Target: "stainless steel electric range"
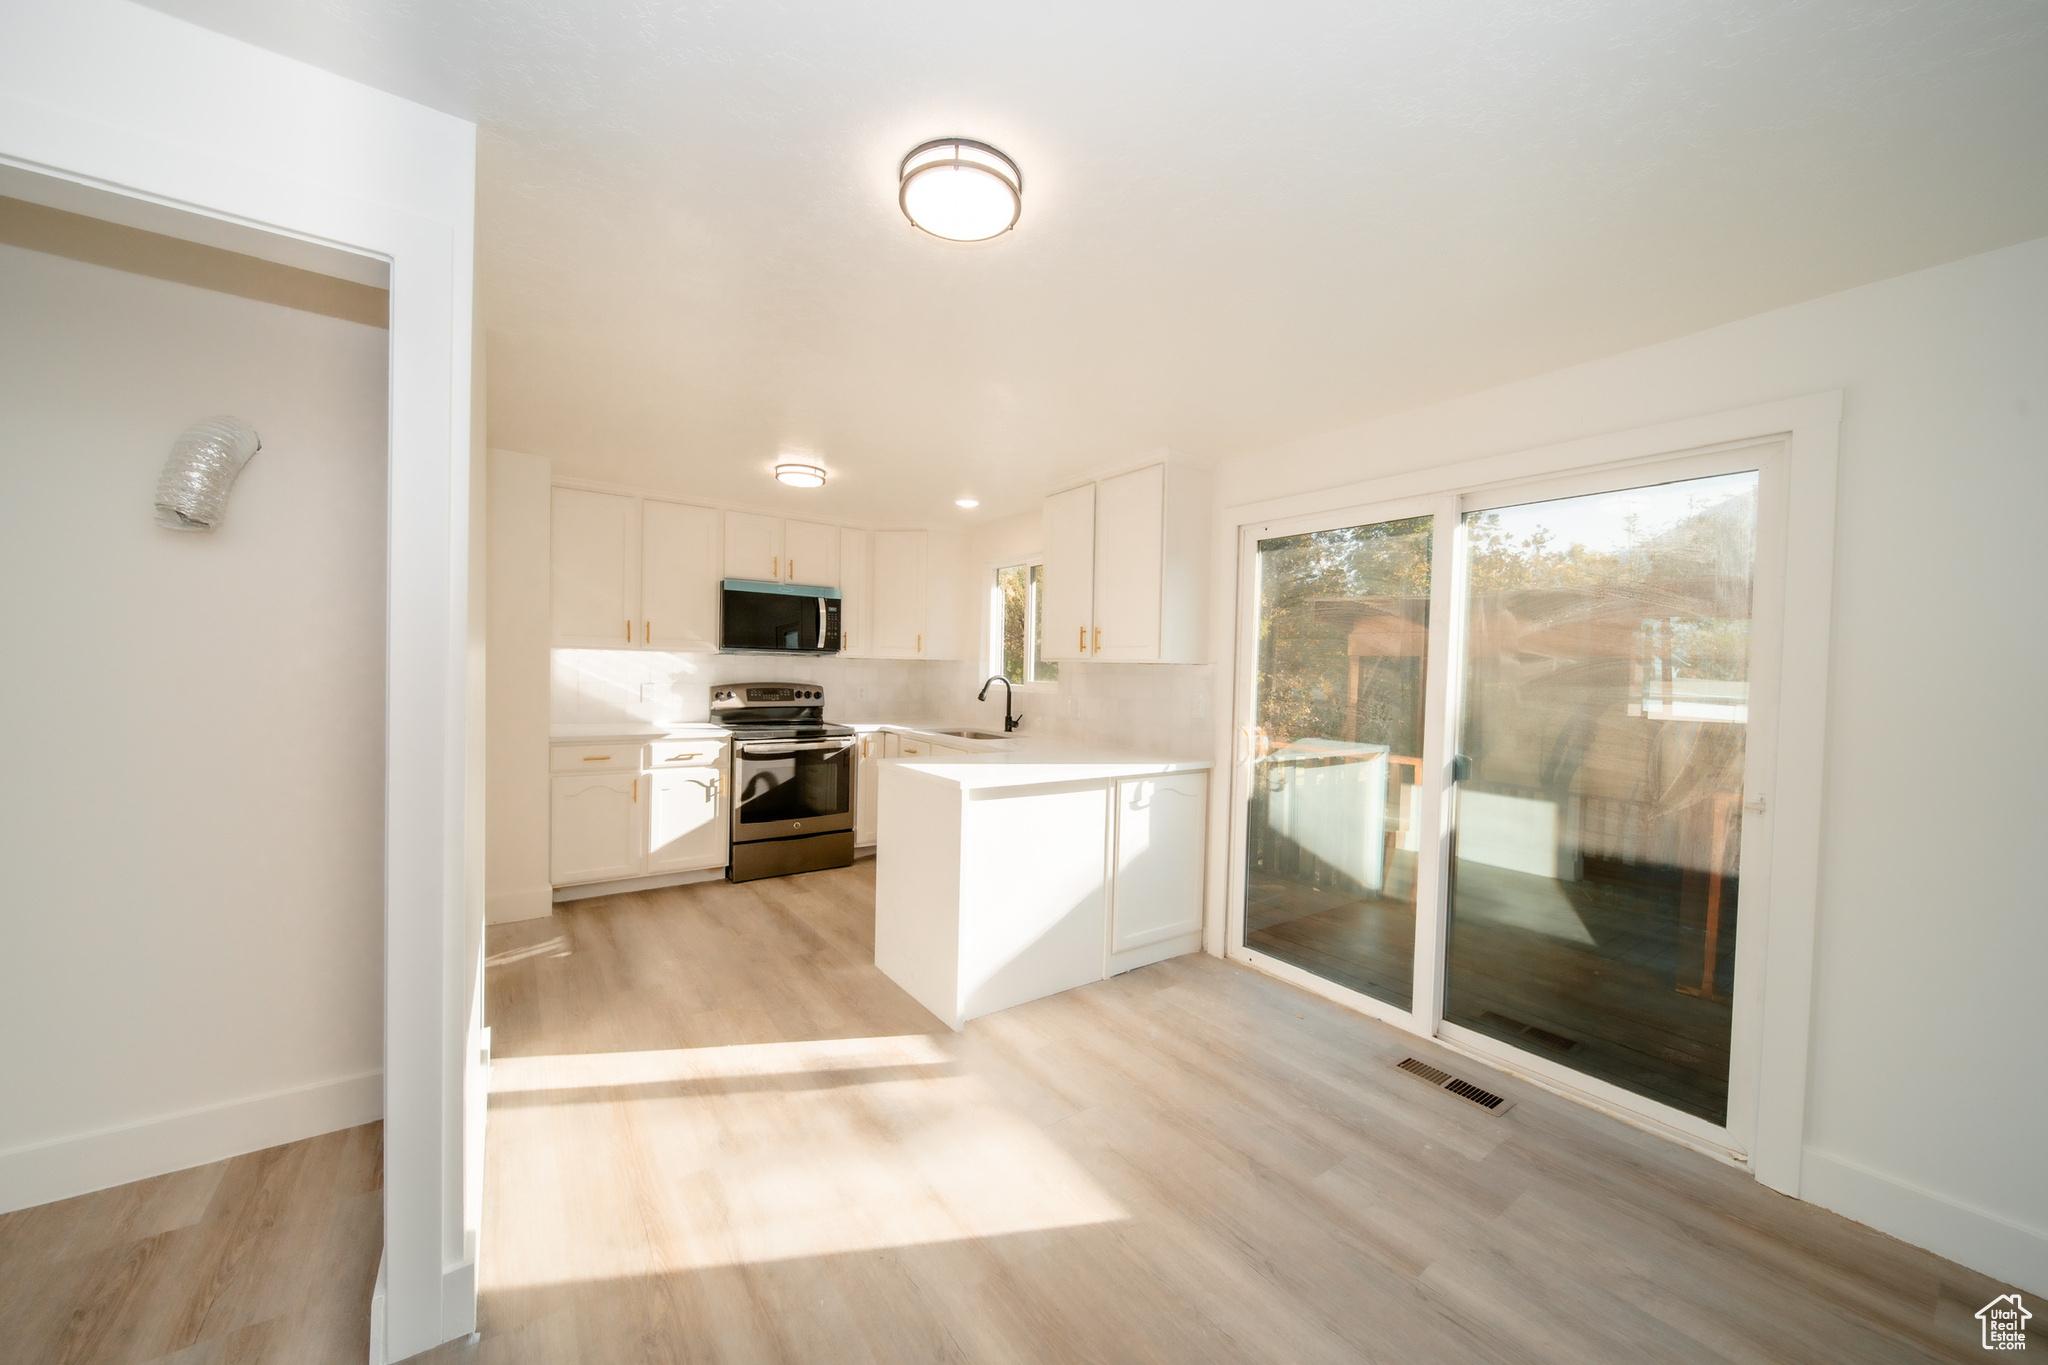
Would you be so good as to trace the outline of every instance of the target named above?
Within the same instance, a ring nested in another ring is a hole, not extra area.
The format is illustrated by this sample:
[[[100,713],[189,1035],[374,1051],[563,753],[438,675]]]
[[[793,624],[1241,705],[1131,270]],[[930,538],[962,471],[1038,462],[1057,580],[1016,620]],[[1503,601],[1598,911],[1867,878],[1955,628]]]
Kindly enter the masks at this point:
[[[856,776],[854,768],[855,733],[850,727],[824,722],[825,690],[817,684],[729,683],[711,687],[710,719],[731,731],[734,792],[728,879],[742,881],[850,865],[854,862]]]

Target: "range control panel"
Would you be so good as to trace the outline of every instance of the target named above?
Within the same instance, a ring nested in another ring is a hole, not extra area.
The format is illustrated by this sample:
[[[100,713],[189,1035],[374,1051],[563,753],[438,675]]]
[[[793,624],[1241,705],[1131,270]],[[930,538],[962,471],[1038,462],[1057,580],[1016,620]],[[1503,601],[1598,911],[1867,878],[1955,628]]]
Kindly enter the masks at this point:
[[[711,710],[719,712],[739,711],[757,707],[792,707],[821,708],[826,696],[821,686],[805,684],[725,684],[711,688]]]

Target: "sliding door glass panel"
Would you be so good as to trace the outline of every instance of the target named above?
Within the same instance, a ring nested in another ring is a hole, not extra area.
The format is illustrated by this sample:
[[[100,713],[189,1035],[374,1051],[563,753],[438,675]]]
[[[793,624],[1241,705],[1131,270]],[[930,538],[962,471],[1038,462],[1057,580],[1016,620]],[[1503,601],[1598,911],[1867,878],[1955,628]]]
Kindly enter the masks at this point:
[[[1253,708],[1256,737],[1247,827],[1244,945],[1404,1009],[1412,1008],[1420,760],[1433,519],[1426,516],[1259,541],[1257,595],[1258,650]]]
[[[1714,1123],[1725,1123],[1746,735],[1757,474],[1741,473],[1470,513],[1463,519],[1469,584],[1444,1019]]]

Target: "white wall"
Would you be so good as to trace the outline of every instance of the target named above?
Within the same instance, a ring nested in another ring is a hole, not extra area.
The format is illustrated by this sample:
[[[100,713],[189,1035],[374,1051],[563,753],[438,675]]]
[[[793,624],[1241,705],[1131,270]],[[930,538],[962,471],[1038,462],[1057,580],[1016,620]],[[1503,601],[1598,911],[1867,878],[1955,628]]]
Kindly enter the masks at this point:
[[[545,458],[496,449],[489,455],[488,528],[487,855],[487,917],[495,923],[550,914],[548,739],[550,720],[549,645],[550,622],[551,462]]]
[[[1024,718],[1019,734],[1071,743],[1115,747],[1177,758],[1208,758],[1214,748],[1211,712],[1214,672],[1213,665],[1121,664],[1062,661],[1058,682],[1018,689],[1014,706]],[[993,640],[994,618],[990,596],[995,568],[1037,557],[1043,550],[1042,513],[1036,510],[987,523],[970,538],[963,559],[961,596],[969,611],[963,639],[976,642],[974,678],[968,696],[979,690],[980,680],[997,670]],[[953,716],[984,728],[1001,730],[1003,692],[998,686],[984,703],[972,703]]]
[[[2047,810],[2048,710],[2044,710],[2043,507],[2048,507],[2048,240],[2041,240],[1803,304],[1660,345],[1232,460],[1218,470],[1219,503],[1226,506],[1830,389],[1844,389],[1816,1002],[1802,1195],[2038,1293],[2048,1287],[2048,990],[2048,906],[2036,851]]]
[[[375,1118],[381,1113],[386,332],[377,328],[0,245],[0,473],[10,524],[0,540],[0,637],[10,641],[11,666],[0,672],[0,743],[11,760],[0,808],[0,1037],[0,1207],[11,1208]],[[212,535],[170,532],[152,523],[153,486],[175,435],[193,420],[220,411],[249,419],[264,441],[235,488],[224,525]]]

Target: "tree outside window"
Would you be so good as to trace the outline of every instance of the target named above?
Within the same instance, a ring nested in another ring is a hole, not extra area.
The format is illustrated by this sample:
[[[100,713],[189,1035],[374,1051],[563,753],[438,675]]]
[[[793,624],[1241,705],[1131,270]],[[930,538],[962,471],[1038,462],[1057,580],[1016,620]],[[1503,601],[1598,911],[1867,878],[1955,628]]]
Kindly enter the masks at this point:
[[[1034,563],[1003,567],[996,571],[1000,613],[1000,672],[1014,683],[1037,682],[1046,683],[1058,681],[1058,663],[1040,658],[1040,643],[1042,636],[1042,565]]]

